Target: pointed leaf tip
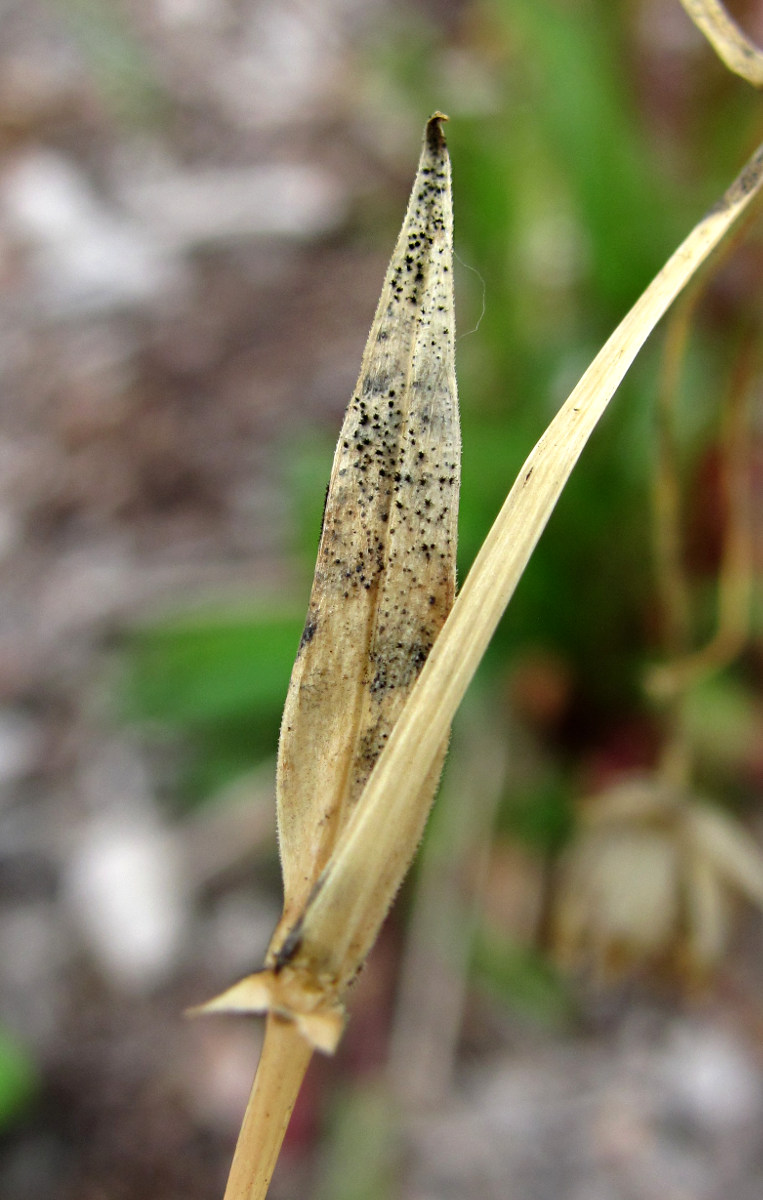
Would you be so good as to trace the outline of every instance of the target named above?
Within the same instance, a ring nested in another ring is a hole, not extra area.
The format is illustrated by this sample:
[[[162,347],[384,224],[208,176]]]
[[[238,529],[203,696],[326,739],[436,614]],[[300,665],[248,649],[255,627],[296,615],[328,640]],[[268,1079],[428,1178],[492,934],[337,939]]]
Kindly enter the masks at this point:
[[[217,1013],[263,1013],[271,1008],[271,992],[269,975],[265,971],[248,976],[209,1001],[189,1008],[184,1011],[186,1016],[193,1017]]]
[[[430,148],[434,152],[440,152],[446,148],[446,141],[442,127],[442,123],[449,120],[448,116],[440,111],[436,111],[428,120],[425,132],[426,140]]]

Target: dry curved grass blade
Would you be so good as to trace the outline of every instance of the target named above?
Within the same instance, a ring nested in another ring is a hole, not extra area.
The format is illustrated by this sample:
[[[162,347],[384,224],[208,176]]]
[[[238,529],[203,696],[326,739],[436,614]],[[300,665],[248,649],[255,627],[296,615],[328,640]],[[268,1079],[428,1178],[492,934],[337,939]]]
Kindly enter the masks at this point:
[[[763,146],[758,149],[719,203],[698,223],[615,330],[528,457],[476,559],[470,573],[366,787],[362,801],[341,836],[300,922],[300,943],[294,964],[320,961],[323,980],[332,980],[337,996],[343,993],[370,949],[381,922],[374,916],[386,910],[401,880],[390,858],[390,848],[399,836],[408,836],[412,855],[428,814],[417,807],[417,798],[457,708],[582,449],[648,335],[703,262],[744,213],[761,188],[763,177]]]
[[[763,54],[733,20],[720,0],[680,0],[690,18],[711,44],[720,58],[729,69],[757,88],[763,87]]]

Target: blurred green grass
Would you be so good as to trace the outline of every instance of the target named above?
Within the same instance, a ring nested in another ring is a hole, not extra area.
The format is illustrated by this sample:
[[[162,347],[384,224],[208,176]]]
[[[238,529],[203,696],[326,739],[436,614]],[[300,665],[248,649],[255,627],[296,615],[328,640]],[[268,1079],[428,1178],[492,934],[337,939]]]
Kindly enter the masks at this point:
[[[37,1091],[39,1084],[37,1069],[29,1052],[6,1027],[0,1025],[0,1131],[4,1131],[23,1116]]]

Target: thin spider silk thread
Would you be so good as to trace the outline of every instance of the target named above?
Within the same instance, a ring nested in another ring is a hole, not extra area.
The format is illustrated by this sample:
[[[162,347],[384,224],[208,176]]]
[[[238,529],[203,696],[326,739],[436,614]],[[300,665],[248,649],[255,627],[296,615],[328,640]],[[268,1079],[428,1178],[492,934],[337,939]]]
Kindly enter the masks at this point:
[[[454,249],[453,254],[454,259],[463,267],[476,275],[481,285],[482,289],[481,311],[478,319],[476,325],[472,328],[457,336],[456,341],[459,342],[464,338],[476,333],[479,329],[486,312],[486,281],[478,269],[464,261]]]

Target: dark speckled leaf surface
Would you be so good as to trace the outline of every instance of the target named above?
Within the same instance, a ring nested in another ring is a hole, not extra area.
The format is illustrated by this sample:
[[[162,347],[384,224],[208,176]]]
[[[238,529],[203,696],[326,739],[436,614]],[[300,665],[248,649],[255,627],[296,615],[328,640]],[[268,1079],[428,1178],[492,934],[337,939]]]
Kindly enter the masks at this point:
[[[309,609],[285,707],[279,752],[278,820],[285,895],[284,916],[271,945],[270,962],[290,951],[284,940],[305,904],[355,806],[454,600],[460,443],[454,357],[454,314],[452,272],[452,213],[450,164],[439,115],[427,124],[421,158],[406,216],[389,266],[365,350],[358,381],[347,410],[334,458]]]

